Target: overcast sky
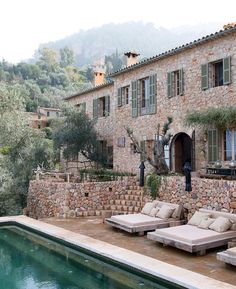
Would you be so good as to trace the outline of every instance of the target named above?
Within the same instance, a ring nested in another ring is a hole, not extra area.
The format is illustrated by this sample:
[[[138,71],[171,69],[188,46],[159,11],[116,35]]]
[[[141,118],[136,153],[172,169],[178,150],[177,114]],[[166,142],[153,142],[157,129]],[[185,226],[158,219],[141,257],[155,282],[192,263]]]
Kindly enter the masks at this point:
[[[0,59],[3,58],[10,62],[17,62],[23,59],[30,58],[41,43],[57,40],[77,32],[81,29],[87,29],[100,26],[112,22],[117,23],[121,23],[129,21],[137,21],[150,22],[154,23],[156,27],[161,27],[171,28],[186,25],[192,25],[201,23],[205,24],[215,22],[227,23],[236,21],[236,0],[198,0],[194,1],[188,0],[147,0],[143,1],[133,0],[61,0],[1,0],[0,31],[1,40],[0,41]]]

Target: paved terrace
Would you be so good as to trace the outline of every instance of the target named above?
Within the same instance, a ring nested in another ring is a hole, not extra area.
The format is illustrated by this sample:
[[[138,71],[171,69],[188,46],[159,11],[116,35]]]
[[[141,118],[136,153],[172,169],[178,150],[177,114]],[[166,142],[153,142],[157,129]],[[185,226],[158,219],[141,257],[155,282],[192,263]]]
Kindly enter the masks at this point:
[[[114,229],[103,223],[102,218],[98,217],[86,217],[88,218],[66,219],[55,219],[57,218],[42,219],[44,222],[58,226],[68,230],[88,236],[132,251],[137,252],[164,262],[196,272],[204,275],[236,286],[236,268],[230,265],[226,265],[222,262],[216,259],[216,253],[226,248],[218,248],[215,250],[209,250],[205,256],[198,256],[170,247],[164,247],[156,242],[147,239],[146,236],[140,237],[133,235]]]

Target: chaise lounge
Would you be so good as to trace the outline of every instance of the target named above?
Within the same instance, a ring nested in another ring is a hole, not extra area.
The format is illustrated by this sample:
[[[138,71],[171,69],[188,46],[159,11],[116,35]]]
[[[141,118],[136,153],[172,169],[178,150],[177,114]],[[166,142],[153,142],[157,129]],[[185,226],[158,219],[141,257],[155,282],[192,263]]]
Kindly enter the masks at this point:
[[[139,233],[139,235],[143,235],[146,231],[153,231],[158,228],[165,228],[171,226],[183,224],[184,220],[183,219],[183,209],[182,205],[174,204],[169,203],[160,201],[152,201],[154,202],[146,203],[141,212],[137,214],[115,215],[105,220],[105,223],[114,227],[125,231],[131,233]]]
[[[236,247],[234,247],[229,249],[228,249],[225,251],[217,253],[217,259],[226,263],[229,264],[236,266]]]
[[[232,214],[223,212],[208,210],[204,209],[200,209],[199,212],[196,212],[186,225],[178,226],[170,228],[157,229],[153,232],[148,233],[147,237],[152,240],[184,250],[192,253],[196,253],[200,255],[204,255],[206,253],[206,249],[213,248],[225,245],[231,240],[236,237],[236,214]]]

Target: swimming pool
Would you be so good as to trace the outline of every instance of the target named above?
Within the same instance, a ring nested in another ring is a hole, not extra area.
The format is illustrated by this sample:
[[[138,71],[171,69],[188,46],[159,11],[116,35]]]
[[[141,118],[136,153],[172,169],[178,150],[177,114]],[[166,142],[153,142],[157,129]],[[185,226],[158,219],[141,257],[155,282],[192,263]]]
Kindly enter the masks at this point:
[[[40,288],[51,289],[134,289],[132,288],[152,289],[185,288],[181,286],[172,284],[169,282],[143,273],[123,265],[116,261],[105,258],[81,248],[78,251],[74,246],[66,247],[63,241],[59,243],[45,237],[16,226],[5,226],[0,228],[0,288],[5,289],[36,289]]]

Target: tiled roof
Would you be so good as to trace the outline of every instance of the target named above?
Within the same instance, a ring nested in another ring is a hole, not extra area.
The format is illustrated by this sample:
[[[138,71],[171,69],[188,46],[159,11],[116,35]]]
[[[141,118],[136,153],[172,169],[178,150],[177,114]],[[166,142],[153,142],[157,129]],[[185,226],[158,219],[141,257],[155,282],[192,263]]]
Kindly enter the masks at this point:
[[[211,40],[216,39],[227,34],[231,33],[236,31],[236,25],[233,23],[224,26],[225,29],[219,31],[215,33],[210,34],[198,39],[178,47],[172,49],[149,58],[132,65],[121,69],[115,72],[110,74],[109,77],[114,77],[121,74],[132,70],[149,64],[156,61],[164,58],[181,52],[187,49],[190,49],[198,45],[200,45]],[[66,100],[91,92],[96,90],[113,84],[113,80],[110,80],[105,83],[102,84],[80,92],[68,97],[64,98]]]
[[[192,42],[183,45],[167,51],[152,57],[139,62],[130,66],[121,69],[115,72],[110,74],[109,77],[113,77],[132,70],[151,63],[163,58],[182,52],[184,50],[189,49],[206,42],[220,37],[230,33],[236,31],[236,25],[230,25],[230,24],[223,27],[227,27],[226,28],[215,33],[210,34]]]
[[[113,84],[113,81],[111,80],[108,81],[100,85],[95,86],[89,89],[87,89],[80,91],[80,92],[70,96],[64,98],[64,100],[66,100],[82,95],[86,93],[88,93],[94,91],[98,89],[103,88],[112,84]]]

